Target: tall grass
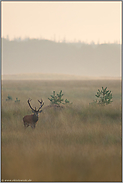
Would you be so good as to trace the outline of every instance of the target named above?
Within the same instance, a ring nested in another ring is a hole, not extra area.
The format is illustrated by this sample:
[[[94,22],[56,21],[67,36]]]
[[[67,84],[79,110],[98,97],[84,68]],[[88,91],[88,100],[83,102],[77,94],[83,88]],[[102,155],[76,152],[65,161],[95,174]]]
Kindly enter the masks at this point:
[[[2,87],[2,180],[21,180],[44,181],[121,181],[121,88],[119,81],[60,81],[62,82],[54,81],[4,81]],[[31,105],[38,107],[37,99],[43,98],[45,104],[43,112],[39,116],[39,120],[35,130],[30,128],[24,129],[22,118],[27,114],[31,114],[27,101],[28,98],[32,98]],[[103,106],[94,106],[88,104],[93,100],[98,88],[103,87],[107,86],[113,92],[113,102],[111,105]],[[62,88],[65,97],[74,104],[59,109],[49,108],[45,107],[49,104],[48,98],[54,89],[58,93]],[[5,101],[8,94],[14,98],[18,97],[21,102],[17,104],[13,101]]]

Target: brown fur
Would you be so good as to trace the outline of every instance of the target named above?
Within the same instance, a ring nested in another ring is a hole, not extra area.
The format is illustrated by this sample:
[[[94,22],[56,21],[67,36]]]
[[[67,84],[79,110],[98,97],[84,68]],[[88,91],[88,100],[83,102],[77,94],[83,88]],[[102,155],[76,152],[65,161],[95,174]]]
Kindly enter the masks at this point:
[[[33,128],[35,128],[35,126],[38,120],[38,117],[35,116],[35,114],[31,114],[33,115],[28,115],[24,116],[23,120],[25,128],[26,127],[30,126],[29,125]]]

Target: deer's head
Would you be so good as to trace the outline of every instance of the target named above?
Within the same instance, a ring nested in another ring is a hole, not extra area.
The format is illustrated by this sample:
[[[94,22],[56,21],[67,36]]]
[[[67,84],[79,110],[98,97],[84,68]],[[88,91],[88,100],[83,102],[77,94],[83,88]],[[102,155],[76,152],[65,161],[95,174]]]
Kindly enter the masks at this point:
[[[31,111],[35,114],[33,115],[39,116],[37,115],[43,111],[41,109],[44,104],[43,100],[41,98],[41,102],[39,99],[38,101],[40,104],[40,106],[37,111],[35,106],[35,110],[34,107],[33,109],[30,103],[30,101],[33,99],[28,99],[28,101],[27,101],[29,105],[29,107],[33,110]]]

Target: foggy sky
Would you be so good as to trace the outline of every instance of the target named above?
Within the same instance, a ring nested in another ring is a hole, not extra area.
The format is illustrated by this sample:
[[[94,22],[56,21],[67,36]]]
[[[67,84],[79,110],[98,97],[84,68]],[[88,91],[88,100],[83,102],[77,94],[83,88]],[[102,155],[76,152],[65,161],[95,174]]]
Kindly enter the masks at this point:
[[[8,2],[3,1],[1,2],[2,12],[2,37],[6,37],[8,36],[10,40],[16,37],[20,37],[23,38],[27,37],[32,38],[39,38],[41,37],[45,39],[52,40],[60,41],[64,38],[68,41],[78,41],[78,40],[90,43],[91,41],[103,43],[108,42],[113,43],[111,42],[117,41],[121,43],[121,2],[105,2],[107,1],[101,2],[58,2],[27,2],[17,2],[12,1]]]

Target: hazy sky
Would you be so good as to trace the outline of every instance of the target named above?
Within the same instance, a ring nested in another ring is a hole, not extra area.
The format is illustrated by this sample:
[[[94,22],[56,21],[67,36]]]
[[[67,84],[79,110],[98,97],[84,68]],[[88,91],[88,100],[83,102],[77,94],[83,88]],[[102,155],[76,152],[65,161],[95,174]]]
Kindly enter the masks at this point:
[[[79,41],[77,40],[83,41],[89,43],[92,41],[101,43],[108,42],[112,42],[117,41],[121,43],[121,9],[122,3],[121,1],[117,2],[99,2],[101,1],[95,2],[86,2],[82,1],[76,2],[46,2],[40,1],[34,2],[7,2],[3,1],[5,2],[1,2],[2,8],[2,37],[6,38],[8,34],[10,40],[14,38],[20,37],[23,39],[27,37],[32,38],[40,38],[52,40],[61,41],[65,38],[67,42],[68,41]]]

